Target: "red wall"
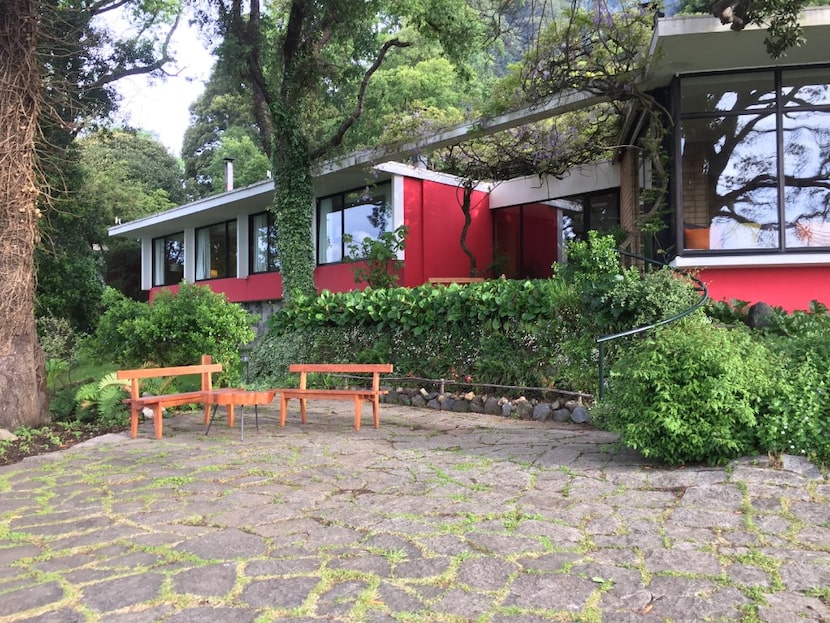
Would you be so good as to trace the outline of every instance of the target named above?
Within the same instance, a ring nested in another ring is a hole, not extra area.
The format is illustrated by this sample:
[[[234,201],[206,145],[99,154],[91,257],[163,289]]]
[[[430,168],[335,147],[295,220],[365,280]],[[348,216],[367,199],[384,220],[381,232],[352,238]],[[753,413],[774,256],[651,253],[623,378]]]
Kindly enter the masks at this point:
[[[763,301],[775,307],[780,307],[789,312],[808,309],[811,300],[817,300],[830,306],[830,266],[789,266],[787,267],[752,267],[707,269],[700,270],[698,277],[708,286],[710,296],[713,300],[722,301],[740,300],[752,303]]]
[[[465,218],[461,210],[462,191],[459,187],[426,180],[404,178],[404,222],[409,228],[405,252],[405,266],[400,284],[411,287],[422,284],[432,277],[470,277],[470,262],[468,256],[461,250],[460,237]],[[476,258],[478,276],[485,276],[488,267],[492,260],[492,221],[489,209],[489,197],[486,192],[475,191],[472,196],[471,209],[472,220],[465,242]]]

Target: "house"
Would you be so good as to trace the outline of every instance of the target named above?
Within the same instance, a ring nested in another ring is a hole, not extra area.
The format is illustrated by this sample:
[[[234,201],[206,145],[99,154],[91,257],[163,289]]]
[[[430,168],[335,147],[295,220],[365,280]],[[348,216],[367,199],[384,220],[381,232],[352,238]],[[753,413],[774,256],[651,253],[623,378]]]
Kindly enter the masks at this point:
[[[764,31],[753,27],[736,34],[707,16],[661,18],[656,21],[644,84],[671,112],[673,129],[667,142],[669,192],[663,232],[658,236],[673,266],[696,271],[716,300],[763,301],[790,310],[807,308],[813,299],[830,305],[830,69],[827,42],[830,35],[830,6],[807,9],[801,17],[808,43],[771,62],[763,46]],[[394,161],[376,164],[355,156],[325,165],[315,179],[314,237],[317,261],[315,276],[318,288],[339,291],[356,288],[342,234],[359,239],[406,224],[409,228],[399,284],[412,287],[436,278],[470,277],[470,258],[463,252],[460,238],[464,220],[460,205],[462,179]],[[614,161],[575,168],[561,179],[530,177],[478,185],[471,200],[471,222],[465,241],[480,273],[513,277],[547,277],[555,261],[562,261],[563,241],[591,229],[636,231],[642,211],[640,191],[650,185],[651,168],[636,149],[622,149]],[[142,239],[142,287],[150,292],[186,281],[207,284],[236,301],[253,305],[281,300],[282,285],[275,253],[273,223],[267,209],[274,191],[271,180],[204,199],[110,229],[110,235]],[[533,117],[514,114],[488,125],[493,130],[571,109],[592,96],[567,94],[545,109],[534,108]],[[481,123],[429,141],[429,147],[481,128]]]

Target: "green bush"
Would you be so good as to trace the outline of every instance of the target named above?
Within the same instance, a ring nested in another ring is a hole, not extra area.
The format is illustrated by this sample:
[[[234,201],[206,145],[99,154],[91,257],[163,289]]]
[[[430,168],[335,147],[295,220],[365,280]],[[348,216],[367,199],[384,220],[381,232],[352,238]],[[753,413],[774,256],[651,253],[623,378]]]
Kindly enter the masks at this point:
[[[805,456],[819,464],[830,465],[830,373],[825,363],[811,354],[803,361],[791,361],[783,374],[777,374],[771,396],[764,407],[758,423],[758,435],[760,447],[768,452],[777,454],[781,453]]]
[[[133,302],[110,288],[103,298],[105,309],[96,332],[97,349],[104,356],[116,361],[119,366],[138,366],[146,364],[161,366],[191,365],[198,363],[202,354],[211,354],[214,362],[223,364],[223,372],[218,379],[221,384],[237,384],[241,377],[240,347],[254,339],[255,334],[252,328],[254,317],[237,304],[229,303],[224,295],[214,293],[207,287],[182,283],[176,295],[167,289],[161,291],[151,304]]]
[[[620,434],[620,442],[648,456],[673,464],[704,461],[715,465],[753,451],[756,446],[756,416],[772,388],[773,357],[767,348],[752,339],[748,330],[716,328],[698,312],[679,322],[659,328],[636,341],[622,353],[611,372],[608,398],[597,414],[599,423]]]

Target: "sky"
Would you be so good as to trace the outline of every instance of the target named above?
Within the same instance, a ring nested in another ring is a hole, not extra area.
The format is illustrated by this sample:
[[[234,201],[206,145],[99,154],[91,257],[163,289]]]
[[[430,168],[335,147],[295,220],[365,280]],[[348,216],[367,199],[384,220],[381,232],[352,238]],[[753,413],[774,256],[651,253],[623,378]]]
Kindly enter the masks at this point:
[[[115,121],[152,132],[174,156],[180,156],[183,136],[189,121],[189,107],[204,90],[204,84],[209,77],[214,60],[198,37],[198,30],[184,22],[177,30],[171,43],[177,63],[172,72],[178,74],[164,79],[151,81],[145,76],[131,77],[118,81],[117,91],[122,95],[121,112]]]

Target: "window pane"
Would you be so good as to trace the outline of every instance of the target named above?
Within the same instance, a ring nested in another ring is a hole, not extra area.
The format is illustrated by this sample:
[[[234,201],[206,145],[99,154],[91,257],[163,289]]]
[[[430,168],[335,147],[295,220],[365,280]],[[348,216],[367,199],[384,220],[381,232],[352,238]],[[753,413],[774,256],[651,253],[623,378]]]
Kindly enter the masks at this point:
[[[319,200],[318,209],[318,263],[322,264],[342,261],[343,257],[342,248],[342,214],[340,197],[330,197]]]
[[[171,285],[179,283],[183,277],[184,257],[184,237],[183,233],[167,236],[164,240],[165,255],[164,266],[164,281],[163,285]]]
[[[153,286],[157,286],[164,285],[165,265],[165,246],[163,237],[152,241],[153,249],[153,273],[152,282]]]
[[[830,188],[827,181],[830,176],[830,112],[800,112],[784,114],[783,121],[786,237],[785,241],[786,247],[830,247]]]
[[[231,220],[226,223],[226,242],[227,248],[225,277],[237,277],[237,224],[236,220]]]
[[[209,251],[210,241],[210,233],[209,228],[201,228],[196,230],[196,280],[202,280],[210,278],[210,255]]]
[[[272,214],[268,211],[251,216],[251,262],[252,272],[273,272],[279,269],[276,247],[277,236]]]
[[[682,193],[685,249],[746,249],[778,247],[778,211],[776,164],[777,154],[774,115],[745,115],[682,121],[681,138]]]
[[[783,72],[782,83],[783,81],[782,96],[783,105],[788,107],[805,106],[830,105],[830,83],[828,79],[826,70],[818,72],[814,70],[800,70]]]
[[[775,91],[773,73],[750,73],[742,75],[729,74],[731,75],[684,78],[681,84],[681,114],[717,111],[721,112],[750,110],[772,108],[775,103]]]

